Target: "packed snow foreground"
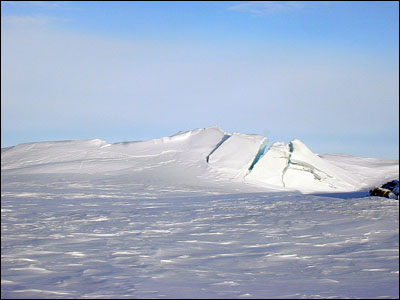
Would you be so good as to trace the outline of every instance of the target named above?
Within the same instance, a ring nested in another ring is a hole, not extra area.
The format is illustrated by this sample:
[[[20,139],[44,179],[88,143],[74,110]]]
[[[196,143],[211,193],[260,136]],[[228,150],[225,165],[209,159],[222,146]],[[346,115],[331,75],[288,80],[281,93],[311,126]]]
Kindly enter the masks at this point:
[[[310,298],[345,297],[368,298],[399,298],[399,261],[398,200],[368,196],[368,189],[399,177],[399,161],[357,157],[341,154],[315,154],[297,138],[289,142],[276,142],[269,146],[267,138],[259,135],[226,132],[216,127],[181,132],[169,137],[145,141],[110,144],[100,139],[29,143],[1,149],[2,277],[2,298],[53,298],[100,297],[136,298]]]

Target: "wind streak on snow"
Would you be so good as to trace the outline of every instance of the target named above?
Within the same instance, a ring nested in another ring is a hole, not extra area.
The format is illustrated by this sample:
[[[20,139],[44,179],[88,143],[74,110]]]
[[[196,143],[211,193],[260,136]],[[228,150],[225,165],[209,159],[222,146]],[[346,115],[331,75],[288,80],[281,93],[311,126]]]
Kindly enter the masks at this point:
[[[93,196],[82,203],[54,195],[52,202],[42,198],[2,197],[2,208],[13,206],[13,210],[2,212],[2,298],[35,298],[60,297],[69,290],[68,298],[189,298],[195,293],[200,298],[237,298],[250,291],[254,298],[281,298],[285,295],[299,293],[307,299],[318,293],[325,298],[377,298],[383,296],[398,297],[398,200],[381,201],[373,198],[353,199],[329,198],[282,193],[249,194],[185,197],[160,197],[153,199],[139,198],[121,201]],[[103,222],[81,222],[99,219]],[[97,204],[88,208],[87,204]]]
[[[231,135],[224,135],[221,140],[209,154],[207,155],[206,160],[207,164],[209,161],[209,157],[224,143],[227,139],[231,137]]]

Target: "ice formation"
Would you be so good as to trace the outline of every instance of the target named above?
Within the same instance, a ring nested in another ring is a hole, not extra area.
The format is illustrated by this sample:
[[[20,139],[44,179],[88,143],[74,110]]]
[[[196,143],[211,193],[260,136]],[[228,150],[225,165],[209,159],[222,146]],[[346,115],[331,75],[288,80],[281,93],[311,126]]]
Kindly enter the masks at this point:
[[[295,190],[303,192],[326,191],[354,191],[366,188],[384,180],[398,178],[398,163],[387,165],[384,161],[350,157],[314,154],[304,143],[297,139],[292,140],[289,144],[282,142],[275,142],[265,151],[268,141],[266,137],[256,134],[228,133],[216,126],[180,132],[172,136],[144,141],[129,142],[110,144],[100,139],[29,143],[2,149],[2,171],[12,174],[76,173],[85,174],[134,176],[160,182],[184,182],[193,186],[198,185],[200,181],[207,182],[230,181],[247,185],[280,190]],[[363,163],[362,169],[357,163],[360,159]]]
[[[281,186],[285,188],[300,190],[304,191],[308,189],[317,190],[329,190],[333,189],[348,190],[357,190],[361,185],[353,179],[350,175],[333,164],[324,160],[314,153],[303,143],[299,139],[295,139],[288,144],[281,142],[274,143],[271,147],[255,166],[251,173],[246,178],[247,181]]]
[[[1,149],[1,200],[2,244],[1,299],[70,298],[165,298],[172,299],[187,298],[228,299],[251,298],[363,298],[398,298],[399,250],[398,235],[399,203],[397,199],[370,197],[367,189],[398,177],[399,161],[334,154],[315,154],[298,140],[273,143],[266,152],[267,139],[259,135],[227,133],[216,126],[180,132],[172,136],[151,140],[110,144],[99,139],[52,142],[29,143]]]
[[[210,155],[208,162],[211,167],[221,172],[221,173],[230,174],[235,178],[243,178],[249,171],[259,152],[261,147],[265,146],[266,138],[259,135],[251,135],[234,132],[222,145],[221,144],[215,152]]]

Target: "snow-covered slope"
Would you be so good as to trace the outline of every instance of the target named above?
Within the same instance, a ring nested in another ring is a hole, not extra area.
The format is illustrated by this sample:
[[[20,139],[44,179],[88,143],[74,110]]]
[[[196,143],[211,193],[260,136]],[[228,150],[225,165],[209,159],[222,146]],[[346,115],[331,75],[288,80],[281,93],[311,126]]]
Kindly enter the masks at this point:
[[[399,200],[369,197],[367,192],[347,192],[362,190],[398,177],[398,161],[327,154],[315,154],[297,139],[289,143],[275,143],[264,153],[266,140],[263,136],[224,132],[218,126],[176,133],[172,136],[145,141],[110,144],[100,140],[82,140],[55,142],[29,143],[1,149],[1,266],[1,298],[10,298],[219,298],[398,298],[399,262]]]
[[[281,190],[295,190],[303,192],[326,191],[355,191],[382,183],[386,178],[391,179],[398,178],[398,162],[379,159],[364,159],[361,168],[358,164],[352,165],[355,159],[341,156],[315,155],[304,143],[296,139],[287,144],[282,142],[275,143],[264,153],[268,138],[259,135],[236,133],[230,134],[217,127],[208,127],[178,133],[172,136],[144,141],[111,144],[98,139],[32,143],[22,144],[2,150],[1,157],[2,174],[95,174],[99,176],[121,175],[159,182],[172,183],[177,182],[193,186],[210,183],[221,182],[234,183],[238,186],[249,188],[254,187]]]
[[[263,151],[268,140],[264,137],[259,135],[249,135],[235,132],[218,147],[210,156],[208,160],[209,165],[214,169],[224,174],[232,174],[232,178],[242,178],[248,174],[252,165],[255,161],[259,152],[263,152]]]
[[[89,140],[80,140],[53,142],[45,142],[21,144],[2,152],[2,169],[13,170],[33,168],[35,172],[49,172],[69,171],[79,173],[85,173],[102,172],[112,169],[126,169],[140,162],[148,160],[151,162],[160,161],[166,162],[169,157],[185,162],[196,160],[197,162],[199,156],[205,157],[223,137],[223,132],[217,128],[209,128],[190,131],[180,132],[172,136],[145,141],[135,142],[128,142],[112,144],[97,139]]]
[[[311,191],[322,190],[320,191],[333,190],[348,191],[361,189],[363,183],[358,181],[352,176],[352,173],[342,168],[335,165],[334,162],[327,161],[315,154],[303,143],[299,140],[295,139],[288,144],[281,142],[274,143],[268,151],[255,166],[251,173],[246,178],[247,181],[261,184],[264,183],[302,191]]]

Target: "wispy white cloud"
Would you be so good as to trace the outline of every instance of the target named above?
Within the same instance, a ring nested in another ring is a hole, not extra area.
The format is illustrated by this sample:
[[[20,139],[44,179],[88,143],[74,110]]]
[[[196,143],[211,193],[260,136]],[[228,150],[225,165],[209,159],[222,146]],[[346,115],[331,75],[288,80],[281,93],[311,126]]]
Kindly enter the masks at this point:
[[[336,4],[340,1],[248,1],[244,2],[240,2],[227,8],[230,10],[240,11],[250,13],[256,15],[267,15],[286,12],[295,11],[300,11],[308,8],[315,7],[326,6]]]
[[[44,8],[51,8],[49,9],[58,8],[64,8],[66,4],[67,4],[71,1],[1,1],[5,4],[13,5],[26,6],[32,6]]]
[[[254,14],[261,15],[281,12],[302,9],[306,4],[302,1],[248,1],[246,2],[242,2],[229,7],[230,10],[233,10],[247,12]]]
[[[24,26],[31,25],[44,25],[49,23],[58,22],[64,22],[71,21],[69,20],[71,19],[46,16],[3,16],[2,15],[1,20],[2,25]]]

